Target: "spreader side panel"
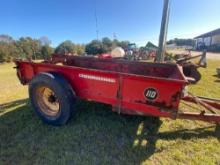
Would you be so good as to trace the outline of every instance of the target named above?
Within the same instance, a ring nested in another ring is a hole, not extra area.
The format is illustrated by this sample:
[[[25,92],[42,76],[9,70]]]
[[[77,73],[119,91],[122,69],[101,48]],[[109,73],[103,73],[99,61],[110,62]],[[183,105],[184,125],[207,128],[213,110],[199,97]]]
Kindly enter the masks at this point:
[[[132,109],[139,114],[147,114],[159,116],[170,116],[170,114],[175,113],[178,109],[179,102],[181,97],[182,91],[184,87],[185,86],[183,82],[174,81],[157,79],[142,77],[128,76],[124,76],[123,78],[122,95],[122,105],[123,109]]]

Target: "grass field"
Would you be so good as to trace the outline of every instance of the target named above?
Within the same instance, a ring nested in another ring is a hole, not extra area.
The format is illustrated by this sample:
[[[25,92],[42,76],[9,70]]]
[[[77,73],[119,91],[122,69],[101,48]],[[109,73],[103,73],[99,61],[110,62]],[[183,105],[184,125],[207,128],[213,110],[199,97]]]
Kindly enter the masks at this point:
[[[19,84],[12,64],[2,64],[0,67],[0,165],[25,164],[91,164],[99,165],[108,164],[114,165],[121,164],[125,165],[144,164],[202,164],[206,165],[211,164],[220,164],[220,127],[213,124],[198,121],[180,120],[161,119],[149,117],[143,117],[119,115],[115,113],[111,112],[111,107],[105,105],[80,101],[77,104],[77,112],[67,125],[60,127],[55,127],[44,124],[34,113],[28,101],[27,88]],[[197,85],[189,87],[189,90],[198,95],[202,95],[210,97],[220,98],[220,78],[217,78],[215,70],[217,66],[219,67],[220,61],[209,61],[209,65],[207,69],[200,69],[203,76],[201,81]]]

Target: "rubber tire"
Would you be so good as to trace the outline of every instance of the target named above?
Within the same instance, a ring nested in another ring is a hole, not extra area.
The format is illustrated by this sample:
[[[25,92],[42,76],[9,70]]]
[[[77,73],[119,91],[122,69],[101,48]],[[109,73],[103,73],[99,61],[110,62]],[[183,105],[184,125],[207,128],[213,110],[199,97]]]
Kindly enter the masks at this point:
[[[194,78],[196,80],[194,81],[189,82],[192,84],[196,84],[197,82],[201,80],[201,75],[199,71],[197,70],[197,66],[193,65],[195,64],[189,63],[190,64],[183,65],[183,72],[185,76]]]
[[[57,126],[66,124],[69,119],[70,119],[71,115],[71,114],[75,112],[75,107],[76,97],[75,93],[68,82],[65,79],[62,75],[55,73],[40,73],[33,78],[29,84],[29,96],[32,106],[34,110],[37,114],[45,123]],[[43,86],[41,85],[48,87],[54,91],[60,102],[60,108],[59,112],[56,116],[52,117],[47,115],[41,111],[37,103],[36,96],[35,97],[36,90],[39,86]]]

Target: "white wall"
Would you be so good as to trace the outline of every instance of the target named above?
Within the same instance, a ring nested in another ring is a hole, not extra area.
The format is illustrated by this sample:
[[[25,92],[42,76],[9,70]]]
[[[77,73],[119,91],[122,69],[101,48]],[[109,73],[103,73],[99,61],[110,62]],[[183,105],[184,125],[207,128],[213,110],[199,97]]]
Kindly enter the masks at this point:
[[[204,42],[205,46],[210,46],[211,44],[211,37],[206,37],[205,39],[204,37]]]
[[[197,38],[196,41],[196,47],[199,47],[201,43],[203,43],[207,46],[210,46],[216,44],[220,44],[220,34],[212,36],[212,38],[210,37],[205,37],[204,39],[202,38]]]
[[[212,37],[212,45],[215,44],[220,44],[220,34],[219,34],[217,35],[216,35]]]

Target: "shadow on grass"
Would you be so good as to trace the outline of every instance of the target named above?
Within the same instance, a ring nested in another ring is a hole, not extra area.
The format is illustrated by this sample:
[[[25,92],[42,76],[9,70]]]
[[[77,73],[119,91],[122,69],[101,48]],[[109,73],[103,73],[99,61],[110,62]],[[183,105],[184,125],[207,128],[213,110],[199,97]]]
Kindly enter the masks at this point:
[[[214,75],[212,76],[218,78],[214,81],[216,82],[220,82],[220,75]]]
[[[25,164],[139,164],[143,161],[149,158],[155,153],[161,151],[156,149],[156,143],[158,139],[171,140],[179,138],[187,140],[192,139],[204,138],[211,136],[219,138],[219,126],[215,132],[207,129],[209,128],[201,128],[190,130],[182,130],[166,132],[158,132],[159,129],[162,123],[158,118],[121,115],[111,112],[111,107],[106,105],[81,101],[77,102],[77,112],[67,125],[59,127],[50,126],[43,123],[39,119],[27,104],[27,100],[22,100],[2,106],[4,111],[14,105],[18,106],[20,103],[21,106],[0,116],[0,147],[1,151],[0,160],[0,164],[10,164],[14,162]]]
[[[0,105],[0,110],[6,109],[21,105],[22,104],[26,103],[28,99],[20,99],[22,100],[17,100],[12,102],[1,104]]]

